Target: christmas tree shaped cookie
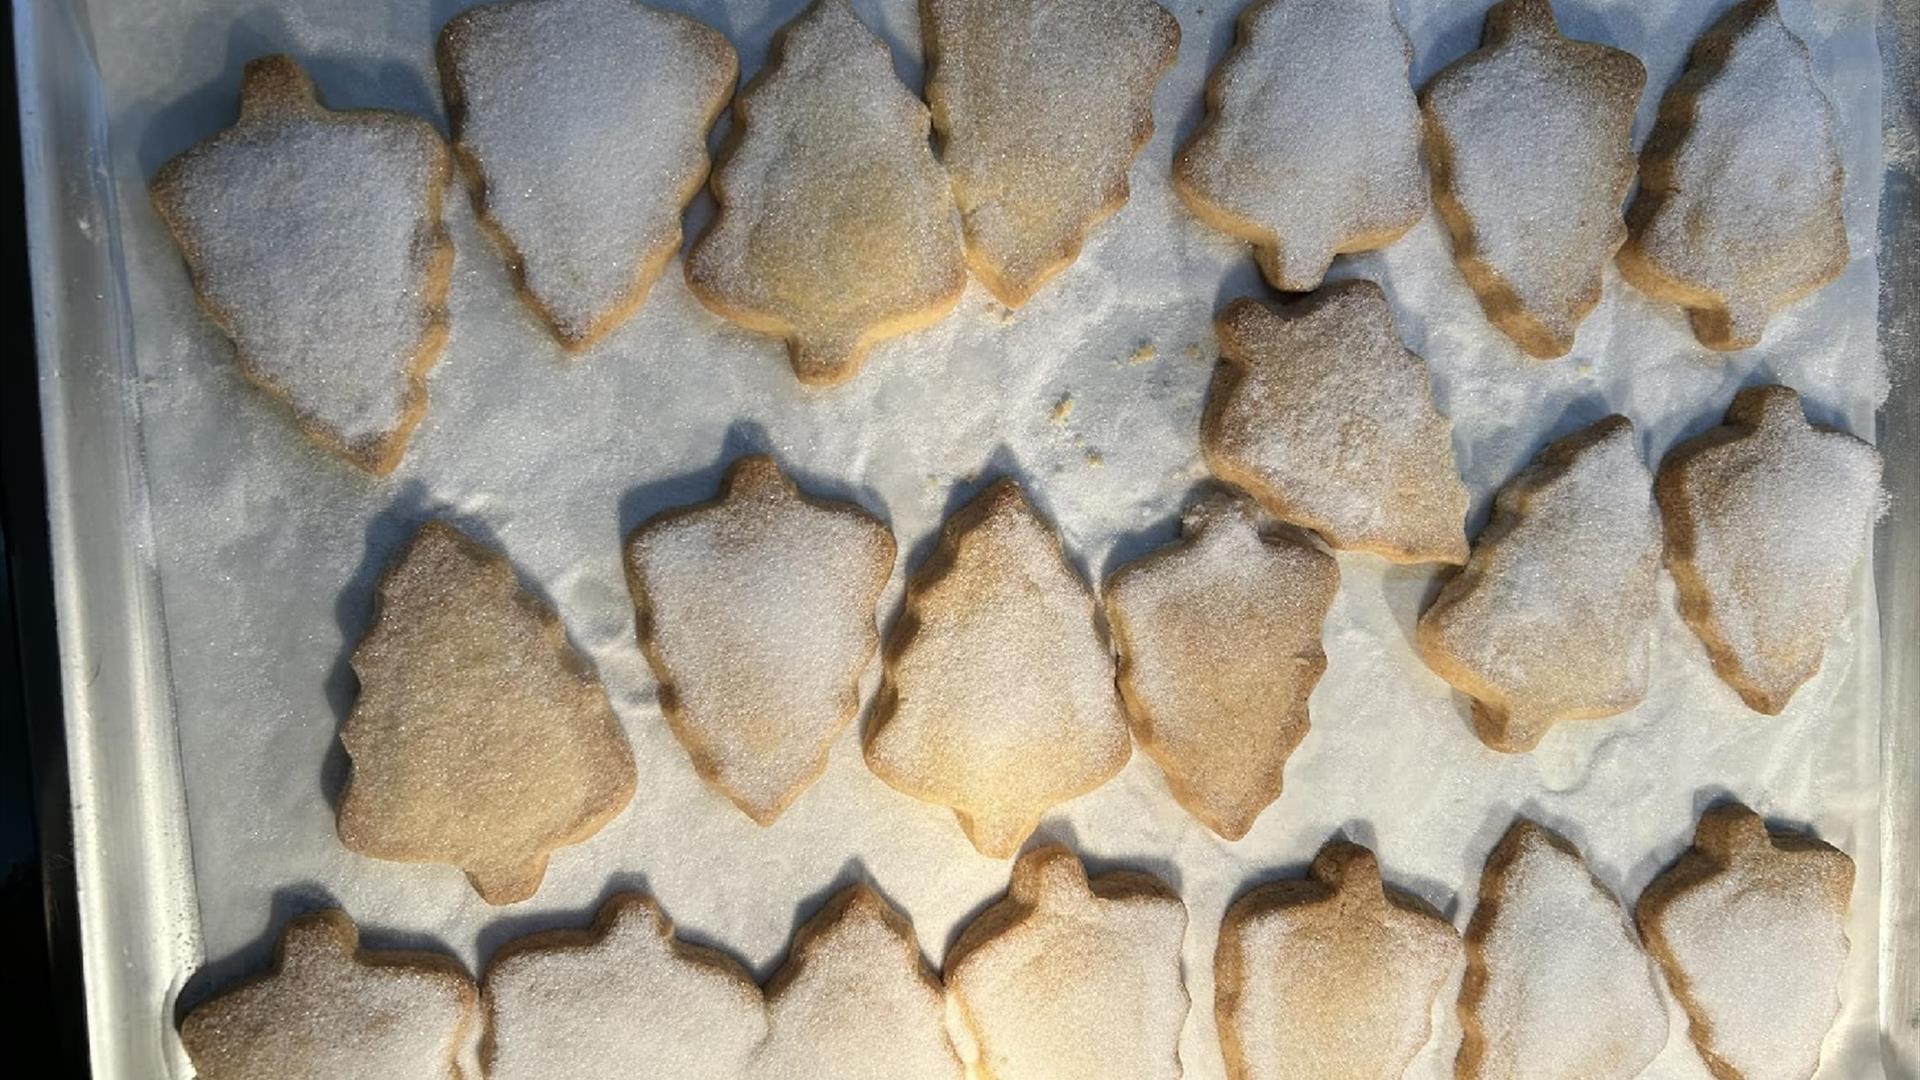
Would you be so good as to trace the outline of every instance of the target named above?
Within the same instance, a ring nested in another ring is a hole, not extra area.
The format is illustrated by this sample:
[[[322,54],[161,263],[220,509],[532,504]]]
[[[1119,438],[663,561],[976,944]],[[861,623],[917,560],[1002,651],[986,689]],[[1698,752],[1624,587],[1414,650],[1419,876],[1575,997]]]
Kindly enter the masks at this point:
[[[1429,203],[1420,158],[1420,116],[1407,74],[1414,50],[1395,21],[1390,0],[1256,0],[1240,16],[1237,42],[1208,83],[1206,120],[1174,162],[1173,187],[1195,214],[1210,225],[1251,243],[1267,281],[1285,292],[1317,289],[1334,255],[1375,249],[1391,244],[1421,219]]]
[[[1730,9],[1695,45],[1687,69],[1662,101],[1657,124],[1641,157],[1639,192],[1628,216],[1633,235],[1620,253],[1621,271],[1638,289],[1688,308],[1696,337],[1711,349],[1732,350],[1757,345],[1773,312],[1820,289],[1840,274],[1850,258],[1842,209],[1843,183],[1832,109],[1816,82],[1807,48],[1786,29],[1772,0],[1746,0]]]
[[[1180,34],[1176,19],[1152,0],[925,0],[922,9],[929,68],[927,95],[962,218],[968,261],[975,274],[1003,303],[1017,308],[1077,257],[1087,232],[1128,199],[1128,167],[1153,130],[1151,107],[1154,85],[1176,57]]]
[[[249,381],[288,404],[301,428],[318,443],[367,471],[383,475],[395,468],[426,407],[425,375],[447,340],[445,300],[452,266],[452,247],[441,221],[442,198],[451,173],[450,156],[431,124],[381,110],[330,111],[318,102],[311,79],[286,55],[250,61],[243,74],[240,114],[235,125],[166,163],[152,179],[152,202],[184,254],[202,308],[233,342],[241,371]]]
[[[642,643],[661,686],[662,709],[702,775],[758,823],[769,824],[824,770],[830,744],[859,707],[857,681],[876,647],[875,606],[892,570],[895,543],[885,527],[855,506],[809,500],[767,456],[753,456],[734,463],[715,502],[664,514],[637,527],[627,545],[627,573],[639,613]]]
[[[1717,1080],[1808,1080],[1818,1069],[1822,1042],[1840,1008],[1840,980],[1849,947],[1845,926],[1854,875],[1853,860],[1831,846],[1801,835],[1770,832],[1760,817],[1742,805],[1717,806],[1700,819],[1693,847],[1645,890],[1636,909],[1641,933],[1689,1016],[1691,1037]]]
[[[1647,471],[1630,421],[1614,415],[1552,444],[1498,493],[1492,518],[1463,569],[1448,582],[1418,623],[1417,643],[1429,667],[1473,699],[1473,726],[1487,746],[1506,752],[1530,751],[1551,726],[1564,721],[1611,716],[1636,706],[1646,694],[1652,621],[1657,610],[1656,583],[1660,562],[1660,530]]]
[[[377,858],[458,865],[485,901],[499,905],[525,899],[538,888],[551,850],[589,838],[621,810],[633,794],[637,775],[630,750],[595,672],[567,641],[557,615],[520,586],[508,561],[442,521],[425,524],[380,582],[374,622],[351,656],[361,690],[340,734],[353,766],[339,809],[338,830],[347,848]]]
[[[965,287],[965,269],[946,175],[930,152],[928,109],[897,80],[888,48],[858,20],[846,0],[818,0],[782,31],[767,69],[738,96],[733,106],[734,137],[711,182],[719,214],[688,256],[685,275],[694,293],[713,311],[749,329],[785,338],[797,377],[810,384],[834,384],[852,377],[875,341],[930,325],[951,310]]]
[[[685,16],[654,10],[634,0],[517,0],[463,11],[442,31],[438,58],[459,153],[472,181],[476,205],[498,240],[526,298],[567,348],[583,349],[632,315],[681,243],[681,214],[708,174],[707,133],[735,87],[738,59],[723,35]]]
[[[1820,669],[1827,642],[1847,614],[1855,569],[1867,547],[1880,503],[1881,458],[1871,446],[1848,434],[1808,423],[1795,390],[1776,385],[1742,390],[1730,407],[1725,424],[1675,448],[1662,464],[1655,487],[1666,525],[1667,559],[1678,585],[1681,612],[1707,647],[1716,671],[1757,711],[1774,715],[1783,710],[1795,691]]]
[[[1078,859],[1064,847],[1052,846],[1030,851],[1015,864],[1007,897],[978,916],[949,952],[946,980],[948,991],[977,1046],[979,1074],[1002,1080],[1098,1080],[1122,1076],[1142,1080],[1178,1080],[1182,1072],[1177,1045],[1190,1001],[1182,982],[1180,956],[1187,920],[1185,906],[1153,876],[1120,872],[1088,880]]]
[[[434,954],[361,951],[355,924],[342,912],[331,910],[294,917],[283,929],[272,970],[194,1008],[181,1023],[180,1039],[200,1080],[337,1080],[346,1076],[461,1080],[456,1060],[475,1009],[476,993],[470,981],[452,960]]]
[[[1463,562],[1468,554],[1463,524],[1469,497],[1455,469],[1450,422],[1434,409],[1426,364],[1400,344],[1390,308],[1378,287],[1365,281],[1335,286],[1279,311],[1247,298],[1233,302],[1215,321],[1222,356],[1202,422],[1201,447],[1213,474],[1251,493],[1271,515],[1317,531],[1331,546],[1372,552],[1395,562]]]
[[[1180,803],[1210,828],[1227,839],[1240,839],[1281,791],[1283,766],[1308,731],[1308,698],[1327,665],[1319,637],[1339,581],[1335,559],[1302,543],[1263,534],[1249,502],[1217,494],[1189,512],[1182,542],[1119,568],[1107,581],[1105,605],[1119,659],[1119,684],[1137,739],[1160,765]]]
[[[1441,70],[1421,93],[1435,203],[1452,236],[1455,260],[1493,323],[1533,357],[1549,360],[1571,350],[1576,329],[1602,297],[1602,273],[1627,236],[1620,209],[1635,175],[1630,128],[1646,78],[1643,64],[1628,52],[1562,37],[1548,0],[1501,0],[1487,15],[1482,47]]]
[[[732,1080],[741,1076],[767,1031],[759,990],[745,972],[721,953],[676,941],[671,924],[647,896],[630,893],[616,896],[603,907],[590,931],[549,930],[512,941],[495,955],[483,982],[489,1024],[481,1052],[489,1080],[623,1080],[636,1076],[674,1077],[678,1080]]]
[[[1001,479],[948,520],[934,553],[909,583],[905,607],[886,644],[884,680],[866,738],[865,757],[876,775],[907,794],[952,808],[975,847],[991,857],[1010,858],[1052,805],[1095,789],[1121,770],[1130,755],[1130,736],[1115,692],[1113,660],[1096,628],[1087,588],[1064,559],[1053,531],[1036,517],[1016,483]]]
[[[965,1070],[947,1035],[941,986],[924,964],[910,924],[871,889],[861,884],[841,892],[797,934],[789,961],[767,986],[768,1035],[746,1076],[753,1080],[904,1080],[964,1080]]]
[[[1226,915],[1215,960],[1217,1015],[1230,1076],[1237,1080],[1282,1080],[1307,1076],[1337,1080],[1398,1080],[1429,1037],[1432,1001],[1463,958],[1461,938],[1451,925],[1416,898],[1384,886],[1373,852],[1358,845],[1336,842],[1322,847],[1307,877],[1259,887],[1236,901]]]
[[[1460,1080],[1623,1080],[1638,1076],[1668,1041],[1668,1010],[1651,963],[1626,922],[1616,897],[1594,878],[1572,844],[1523,818],[1510,829],[1487,861],[1478,904],[1465,937],[1469,963],[1458,1006],[1465,1035],[1456,1066]]]

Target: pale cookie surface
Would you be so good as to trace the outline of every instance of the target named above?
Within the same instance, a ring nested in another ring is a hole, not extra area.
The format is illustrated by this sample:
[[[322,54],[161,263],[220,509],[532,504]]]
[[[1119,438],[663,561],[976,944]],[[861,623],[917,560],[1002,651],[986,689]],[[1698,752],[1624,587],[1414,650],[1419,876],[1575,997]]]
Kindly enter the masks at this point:
[[[756,821],[768,825],[825,769],[830,745],[859,707],[858,680],[876,648],[875,606],[893,568],[894,540],[886,528],[856,506],[812,500],[801,494],[770,457],[752,456],[731,466],[717,501],[657,516],[636,529],[627,544],[627,573],[638,610],[641,642],[660,685],[662,710],[701,775]]]
[[[681,214],[708,174],[707,134],[736,84],[737,58],[723,35],[685,16],[653,10],[634,0],[518,0],[469,10],[450,21],[440,37],[440,66],[456,140],[475,198],[529,301],[567,348],[582,349],[636,312],[681,241]]]
[[[1383,884],[1374,853],[1359,845],[1337,842],[1322,847],[1307,877],[1259,887],[1236,901],[1226,915],[1216,956],[1216,1009],[1229,1075],[1236,1080],[1283,1080],[1305,1076],[1327,1080],[1398,1080],[1429,1037],[1433,1000],[1464,958],[1461,940],[1453,926],[1418,900]]]
[[[1064,847],[1052,846],[1029,851],[1014,867],[1007,897],[981,914],[952,947],[947,966],[947,988],[976,1044],[979,1074],[999,1080],[1177,1080],[1182,1075],[1177,1044],[1190,1001],[1181,977],[1180,956],[1187,918],[1185,907],[1158,879],[1140,873],[1115,873],[1088,880],[1078,859]]]
[[[1390,0],[1257,0],[1239,17],[1237,42],[1208,83],[1206,120],[1174,161],[1173,187],[1192,211],[1211,226],[1250,242],[1267,281],[1285,292],[1317,289],[1334,255],[1375,249],[1391,244],[1421,219],[1429,202],[1420,157],[1421,119],[1407,75],[1413,48],[1396,22]]]
[[[1151,103],[1155,84],[1176,57],[1180,35],[1175,17],[1150,0],[922,0],[922,24],[930,62],[926,93],[962,220],[969,265],[1000,301],[1017,308],[1077,257],[1088,230],[1126,203],[1130,162],[1152,133]]]
[[[1479,537],[1467,565],[1447,583],[1418,623],[1417,644],[1428,666],[1472,699],[1474,727],[1487,746],[1506,752],[1530,751],[1553,725],[1564,721],[1608,717],[1636,706],[1646,694],[1662,543],[1650,478],[1629,420],[1615,415],[1551,444],[1497,494],[1492,519]]]
[[[386,474],[396,466],[426,407],[425,375],[447,340],[445,308],[454,251],[441,222],[442,197],[451,175],[450,154],[430,124],[398,113],[370,110],[334,111],[320,105],[309,77],[286,55],[250,61],[242,78],[240,116],[234,126],[167,162],[152,179],[152,203],[183,251],[201,306],[232,341],[244,377],[290,406],[300,427],[315,441],[371,473]]]
[[[1692,848],[1646,889],[1636,909],[1641,933],[1689,1017],[1691,1037],[1717,1080],[1806,1080],[1818,1070],[1822,1042],[1840,1008],[1839,986],[1849,946],[1845,926],[1855,869],[1849,856],[1817,840],[1792,834],[1770,834],[1762,819],[1744,806],[1733,804],[1714,808],[1701,818]]]
[[[1635,174],[1630,128],[1646,78],[1644,66],[1630,53],[1561,36],[1548,0],[1502,0],[1487,15],[1483,46],[1442,70],[1421,93],[1435,203],[1452,236],[1455,260],[1493,323],[1536,359],[1559,357],[1571,349],[1576,329],[1601,298],[1603,269],[1627,238],[1621,208]]]
[[[1840,274],[1850,258],[1842,209],[1843,180],[1831,107],[1815,79],[1807,49],[1783,24],[1771,0],[1749,0],[1734,7],[1696,43],[1688,69],[1669,91],[1641,159],[1640,189],[1629,215],[1632,234],[1619,259],[1622,272],[1638,289],[1688,308],[1696,337],[1710,348],[1728,350],[1757,345],[1773,312],[1821,288]]]
[[[692,290],[709,308],[746,328],[786,339],[795,373],[804,383],[833,384],[853,376],[876,341],[930,325],[952,309],[965,287],[965,267],[947,177],[931,153],[929,110],[897,79],[888,47],[861,23],[845,0],[818,0],[782,31],[767,69],[736,98],[733,109],[734,136],[711,182],[719,214],[688,256],[685,275]]]
[[[1107,581],[1105,606],[1119,660],[1119,685],[1136,737],[1163,770],[1178,801],[1209,827],[1228,840],[1244,837],[1261,811],[1280,795],[1285,762],[1308,732],[1308,697],[1326,668],[1320,630],[1339,583],[1338,565],[1332,557],[1305,544],[1263,534],[1253,506],[1245,500],[1217,494],[1189,511],[1182,542],[1119,568]]]
[[[1854,573],[1866,549],[1880,505],[1881,458],[1871,446],[1848,434],[1808,423],[1796,392],[1780,385],[1743,390],[1730,406],[1726,424],[1675,448],[1661,465],[1656,490],[1665,521],[1668,561],[1679,589],[1681,613],[1704,642],[1717,672],[1759,713],[1779,714],[1797,689],[1819,670],[1828,640],[1848,613]]]
[[[1087,587],[1064,559],[1054,532],[1035,515],[1016,483],[1001,479],[947,520],[934,553],[909,584],[905,607],[887,642],[883,682],[866,739],[866,760],[881,779],[912,796],[951,807],[975,847],[991,857],[1010,858],[1051,806],[1099,787],[1124,767],[1132,747],[1116,691],[1112,656],[1096,628]]]
[[[1515,823],[1489,858],[1481,883],[1481,896],[1466,935],[1469,964],[1458,1007],[1465,1034],[1456,1069],[1462,1080],[1626,1080],[1639,1075],[1665,1045],[1668,1035],[1667,1008],[1651,961],[1640,947],[1614,895],[1595,880],[1579,853],[1568,842],[1523,818]]]
[[[678,1080],[737,1080],[766,1033],[760,992],[745,972],[721,953],[676,942],[672,925],[648,897],[624,893],[605,904],[590,931],[547,931],[516,940],[497,953],[483,980],[488,1026],[481,1053],[489,1080],[624,1080],[637,1076],[669,1077]]]
[[[450,959],[431,954],[360,952],[357,929],[346,915],[333,909],[294,917],[283,927],[272,970],[194,1008],[181,1023],[180,1039],[200,1080],[336,1080],[347,1077],[380,1077],[395,1080],[460,1080],[462,1071],[455,1062],[477,1003],[472,983]]]
[[[1330,546],[1372,552],[1395,562],[1465,562],[1468,550],[1463,526],[1469,498],[1456,470],[1449,421],[1435,410],[1426,363],[1401,345],[1388,304],[1376,285],[1352,281],[1277,310],[1247,298],[1233,303],[1215,321],[1222,355],[1202,421],[1201,447],[1213,474],[1251,493],[1271,515],[1318,532]]]
[[[768,1036],[746,1075],[755,1080],[964,1080],[965,1070],[947,1035],[941,986],[925,965],[910,924],[872,889],[859,884],[840,893],[798,932],[789,961],[767,986]]]
[[[338,830],[347,848],[377,858],[458,865],[487,903],[504,904],[527,898],[539,887],[551,850],[591,837],[627,804],[637,784],[633,756],[597,676],[570,644],[554,611],[521,587],[505,558],[441,521],[426,523],[380,581],[374,621],[350,659],[361,689],[339,736],[353,763],[339,809]]]

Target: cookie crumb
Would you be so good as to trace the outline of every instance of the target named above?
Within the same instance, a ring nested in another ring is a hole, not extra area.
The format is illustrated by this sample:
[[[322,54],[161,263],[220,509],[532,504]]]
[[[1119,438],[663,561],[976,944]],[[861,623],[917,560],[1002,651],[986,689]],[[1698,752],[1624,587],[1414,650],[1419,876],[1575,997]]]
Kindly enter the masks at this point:
[[[1076,403],[1070,392],[1062,395],[1053,407],[1051,414],[1052,423],[1063,426],[1072,413]]]
[[[1152,361],[1158,355],[1154,346],[1151,342],[1146,342],[1139,345],[1128,358],[1127,362],[1131,365],[1137,365]]]

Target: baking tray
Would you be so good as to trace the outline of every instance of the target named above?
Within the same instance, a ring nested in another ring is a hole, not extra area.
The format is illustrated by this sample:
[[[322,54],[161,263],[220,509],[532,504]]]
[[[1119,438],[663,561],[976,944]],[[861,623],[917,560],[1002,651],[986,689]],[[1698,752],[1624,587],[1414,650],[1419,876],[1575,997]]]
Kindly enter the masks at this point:
[[[87,7],[79,0],[16,0],[14,13],[49,509],[73,799],[74,844],[92,1062],[99,1077],[177,1076],[181,1064],[171,1021],[187,980],[205,962],[168,662],[169,648],[140,432],[140,401],[113,155]],[[1883,717],[1879,992],[1882,1064],[1890,1077],[1920,1076],[1920,863],[1914,830],[1920,824],[1920,394],[1906,376],[1919,345],[1920,209],[1916,199],[1915,105],[1920,86],[1920,17],[1913,4],[1893,3],[1880,12],[1888,170],[1880,217],[1881,346],[1894,382],[1877,429],[1893,503],[1876,541],[1875,579],[1882,641]]]
[[[165,648],[133,407],[131,340],[99,83],[84,3],[24,0],[13,11],[50,536],[72,806],[75,900],[79,916],[90,1059],[95,1076],[121,1078],[166,1076],[174,1060],[167,1008],[180,976],[202,958],[184,820],[185,808],[164,662]]]

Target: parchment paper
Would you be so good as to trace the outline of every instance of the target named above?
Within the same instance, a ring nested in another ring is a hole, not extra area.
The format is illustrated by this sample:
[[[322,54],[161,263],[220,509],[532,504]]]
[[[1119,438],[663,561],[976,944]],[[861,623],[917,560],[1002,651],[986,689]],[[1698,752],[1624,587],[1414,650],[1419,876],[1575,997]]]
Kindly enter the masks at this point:
[[[890,522],[902,546],[883,621],[945,514],[996,474],[1018,475],[1089,580],[1174,537],[1180,508],[1205,478],[1196,445],[1199,414],[1216,355],[1210,318],[1228,298],[1267,294],[1244,247],[1196,223],[1168,190],[1168,162],[1200,118],[1203,78],[1231,44],[1236,3],[1168,2],[1184,29],[1178,65],[1158,88],[1155,135],[1134,166],[1131,203],[1093,235],[1080,261],[1010,319],[978,285],[938,327],[883,345],[849,386],[803,391],[777,342],[735,329],[696,304],[673,263],[637,317],[582,359],[568,360],[518,299],[463,196],[449,200],[456,255],[452,343],[430,378],[430,411],[396,475],[371,481],[308,446],[280,408],[240,380],[227,343],[196,311],[182,263],[146,200],[145,181],[165,159],[232,122],[240,67],[257,54],[288,50],[308,66],[330,105],[400,107],[445,123],[431,56],[435,33],[462,4],[445,0],[164,0],[94,6],[136,326],[141,418],[208,964],[179,974],[186,1005],[266,962],[274,932],[291,913],[328,903],[346,907],[374,946],[441,947],[477,971],[501,943],[527,930],[586,923],[603,897],[626,888],[652,892],[689,938],[725,948],[764,979],[780,964],[793,928],[843,884],[868,879],[911,916],[930,964],[1005,886],[1008,864],[976,855],[947,811],[897,794],[866,771],[850,727],[824,775],[773,828],[759,828],[701,783],[660,719],[619,563],[624,532],[656,510],[709,497],[726,462],[769,449],[816,494],[857,500]],[[1340,833],[1375,847],[1388,878],[1466,924],[1485,855],[1518,812],[1562,830],[1627,902],[1688,843],[1698,811],[1729,794],[1776,820],[1811,827],[1858,862],[1843,1013],[1826,1043],[1823,1077],[1876,1076],[1878,641],[1867,567],[1822,671],[1778,718],[1752,715],[1710,671],[1703,649],[1674,612],[1666,578],[1649,701],[1624,717],[1561,727],[1528,756],[1489,752],[1467,727],[1465,702],[1417,660],[1409,636],[1437,573],[1342,555],[1342,589],[1324,630],[1330,666],[1312,701],[1313,730],[1288,766],[1285,793],[1241,843],[1223,843],[1183,812],[1142,753],[1117,780],[1049,815],[1038,836],[1070,843],[1095,871],[1127,867],[1161,874],[1189,905],[1185,974],[1193,1002],[1180,1049],[1189,1077],[1223,1076],[1212,1004],[1214,938],[1227,903],[1254,884],[1301,872],[1321,843]],[[599,669],[640,761],[634,804],[590,842],[558,852],[534,900],[488,908],[454,869],[375,862],[342,849],[331,818],[346,766],[334,735],[355,690],[344,658],[367,622],[373,578],[420,521],[441,514],[504,549]],[[1487,325],[1431,216],[1392,249],[1335,268],[1383,282],[1408,346],[1428,358],[1480,522],[1493,491],[1549,439],[1617,410],[1637,424],[1651,462],[1677,440],[1717,423],[1740,386],[1783,380],[1802,391],[1815,418],[1868,436],[1887,382],[1875,354],[1880,89],[1871,0],[1781,0],[1785,20],[1807,40],[1840,118],[1853,261],[1839,281],[1775,322],[1761,347],[1728,357],[1697,347],[1679,310],[1642,297],[1613,274],[1571,357],[1534,363]],[[1563,30],[1638,53],[1650,74],[1635,133],[1644,139],[1660,96],[1724,0],[1561,0]],[[1415,85],[1477,43],[1486,3],[1401,0],[1397,10],[1416,46]],[[667,1],[726,32],[750,77],[801,0]],[[911,88],[922,81],[917,18],[911,0],[856,0]],[[1409,1076],[1448,1076],[1458,1036],[1450,990],[1434,1006],[1438,1031]],[[1704,1078],[1676,1006],[1669,1046],[1648,1075]],[[704,195],[687,222],[691,238],[712,213]]]

